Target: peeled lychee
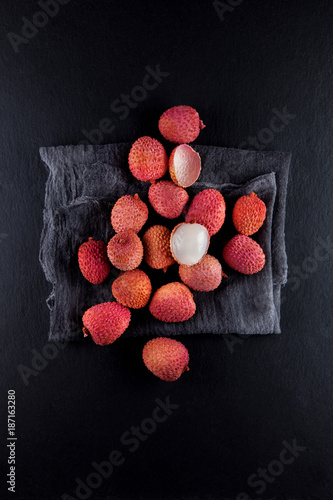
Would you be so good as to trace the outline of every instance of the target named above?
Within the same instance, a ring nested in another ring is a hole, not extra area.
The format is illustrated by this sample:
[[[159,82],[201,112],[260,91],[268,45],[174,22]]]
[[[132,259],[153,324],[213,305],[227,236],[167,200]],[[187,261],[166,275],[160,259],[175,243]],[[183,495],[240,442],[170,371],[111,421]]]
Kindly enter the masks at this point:
[[[171,219],[179,217],[189,199],[188,193],[182,188],[169,181],[160,181],[151,185],[148,194],[150,203],[157,213],[166,218]]]
[[[179,274],[182,281],[191,288],[197,291],[211,291],[215,289],[220,285],[222,278],[222,268],[220,262],[214,257],[210,255],[205,255],[200,261],[200,262],[192,266],[179,265]]]
[[[143,349],[142,355],[145,366],[157,377],[165,381],[174,381],[178,379],[184,371],[188,371],[189,355],[188,351],[184,345],[180,342],[169,338],[160,337],[151,340],[146,343]]]
[[[200,132],[205,126],[201,120],[200,120],[198,112],[193,108],[189,106],[182,105],[180,106],[172,107],[163,113],[159,121],[159,129],[164,138],[172,142],[180,144],[193,142],[197,138]]]
[[[130,322],[131,316],[130,310],[117,302],[105,302],[107,303],[98,304],[92,307],[85,312],[83,316],[83,322],[84,326],[83,331],[86,337],[89,332],[91,336],[96,344],[103,345],[107,345],[113,343],[118,337],[122,335],[127,328]]]
[[[136,140],[132,146],[129,155],[129,167],[134,177],[142,181],[153,181],[160,178],[167,172],[168,166],[168,159],[167,154],[162,144],[157,140],[147,136],[143,136]]]
[[[129,308],[137,309],[145,307],[148,303],[151,294],[152,288],[150,280],[146,273],[138,269],[133,269],[122,274],[116,279],[115,279],[112,285],[112,293],[117,302]]]
[[[228,266],[235,270],[244,274],[254,274],[262,270],[265,264],[265,255],[259,244],[249,237],[244,235],[236,235],[227,243],[223,250],[223,257]]]
[[[137,193],[134,196],[128,195],[123,196],[117,200],[112,210],[111,217],[111,223],[114,230],[118,233],[127,230],[131,230],[138,234],[148,218],[148,207],[140,198]]]
[[[107,253],[110,261],[115,267],[123,271],[131,270],[137,268],[141,263],[143,256],[143,246],[141,241],[137,234],[132,231],[125,231],[118,233],[110,239],[107,249]]]
[[[109,274],[111,267],[107,257],[107,245],[102,241],[96,241],[89,237],[89,240],[80,246],[78,252],[78,261],[80,269],[84,277],[92,284],[100,284],[106,279]]]
[[[198,153],[187,144],[181,144],[174,149],[171,154],[169,160],[169,170],[171,178],[175,184],[184,188],[191,186],[199,177],[201,169],[201,159]]]
[[[166,270],[169,266],[175,263],[175,261],[171,254],[170,245],[170,239],[171,231],[167,228],[161,225],[155,225],[147,230],[143,237],[144,251],[145,262],[151,267],[155,269],[162,269]]]
[[[233,209],[232,217],[236,230],[241,234],[249,236],[257,232],[261,226],[262,226],[266,216],[266,206],[264,202],[258,198],[254,192],[251,192],[250,195],[240,197],[236,202]]]
[[[174,282],[164,285],[155,292],[150,303],[149,308],[152,315],[157,319],[166,322],[179,322],[186,321],[194,315],[196,307],[191,291],[184,284],[177,282]]]
[[[184,220],[188,223],[197,223],[205,226],[211,236],[217,233],[223,225],[225,218],[225,212],[226,208],[224,199],[221,193],[214,189],[207,189],[198,193],[193,199],[191,203],[187,214]]]
[[[205,226],[196,223],[192,224],[182,223],[176,226],[171,233],[170,246],[172,255],[177,262],[184,265],[191,266],[198,263],[207,252],[210,240],[208,232]]]

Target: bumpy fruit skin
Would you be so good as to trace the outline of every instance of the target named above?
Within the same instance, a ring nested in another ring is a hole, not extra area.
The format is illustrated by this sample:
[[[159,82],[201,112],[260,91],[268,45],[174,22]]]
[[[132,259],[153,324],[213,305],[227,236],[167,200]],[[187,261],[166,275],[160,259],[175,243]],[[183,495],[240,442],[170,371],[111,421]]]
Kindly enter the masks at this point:
[[[148,195],[150,203],[157,213],[166,218],[171,219],[179,217],[189,199],[188,194],[185,189],[175,185],[172,181],[160,181],[150,186]]]
[[[152,289],[150,280],[146,273],[138,269],[133,269],[135,270],[128,271],[118,277],[112,284],[112,293],[117,302],[127,307],[135,309],[139,309],[144,307],[148,304]]]
[[[193,108],[189,106],[182,105],[180,106],[172,107],[164,112],[160,118],[158,126],[160,131],[164,138],[171,142],[180,144],[185,143],[189,143],[195,140],[198,136],[200,132],[205,126],[201,120],[200,120],[198,112]]]
[[[140,198],[136,193],[134,196],[126,195],[118,199],[113,208],[111,214],[111,223],[114,230],[118,233],[127,230],[131,230],[138,234],[148,218],[148,207]]]
[[[233,209],[232,217],[236,230],[241,234],[249,236],[257,232],[261,226],[262,226],[266,216],[266,206],[264,202],[258,198],[256,194],[253,192],[249,195],[240,197],[236,202]]]
[[[188,223],[197,223],[206,227],[210,236],[216,234],[221,228],[225,219],[225,212],[226,208],[224,199],[221,193],[214,189],[207,189],[198,193],[193,199],[191,203],[187,214],[184,220]]]
[[[185,321],[192,317],[197,309],[191,291],[183,283],[173,282],[165,285],[158,289],[154,294],[150,303],[149,308],[152,315],[157,319],[166,322],[180,322]]]
[[[98,304],[92,307],[83,314],[84,333],[86,337],[89,332],[96,344],[104,346],[113,343],[116,339],[122,335],[127,328],[130,322],[131,316],[130,310],[117,302],[105,302],[107,303]]]
[[[167,154],[162,144],[157,140],[147,136],[142,136],[132,145],[129,155],[129,167],[134,177],[142,181],[152,181],[160,178],[167,172],[168,166],[168,159]]]
[[[162,269],[166,270],[169,266],[175,263],[175,261],[171,254],[170,243],[170,239],[171,231],[167,228],[161,225],[155,225],[147,230],[143,237],[144,255],[146,263],[151,267],[155,269]]]
[[[260,245],[249,237],[244,235],[236,235],[227,243],[223,250],[223,257],[228,266],[241,273],[250,275],[261,271],[265,264],[265,255]]]
[[[137,268],[141,263],[143,256],[143,246],[141,241],[137,234],[132,231],[124,231],[117,234],[111,238],[108,244],[107,249],[108,258],[115,267],[123,271],[131,270]]]
[[[206,254],[200,261],[200,262],[192,266],[179,265],[179,275],[184,284],[197,291],[203,291],[207,292],[216,289],[220,285],[222,278],[222,268],[220,262],[215,257]]]
[[[143,347],[142,357],[145,365],[154,375],[163,380],[169,382],[177,380],[183,372],[189,370],[188,366],[189,360],[189,354],[187,349],[181,342],[168,338],[159,337],[151,340]]]
[[[80,269],[84,277],[92,284],[101,284],[106,279],[109,274],[111,267],[107,257],[107,245],[102,241],[96,241],[89,237],[89,240],[80,246],[78,252],[78,261]]]

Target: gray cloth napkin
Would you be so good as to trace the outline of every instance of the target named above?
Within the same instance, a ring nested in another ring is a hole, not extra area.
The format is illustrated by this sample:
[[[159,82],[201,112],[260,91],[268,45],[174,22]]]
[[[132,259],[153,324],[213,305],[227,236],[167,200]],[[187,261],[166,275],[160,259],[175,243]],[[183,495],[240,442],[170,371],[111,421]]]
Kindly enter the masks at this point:
[[[287,280],[287,261],[285,249],[284,228],[286,196],[290,155],[286,153],[248,151],[195,145],[194,148],[202,157],[202,172],[197,182],[188,191],[191,198],[202,189],[215,188],[222,192],[227,204],[227,217],[221,231],[212,237],[209,252],[220,260],[224,271],[228,275],[217,290],[210,292],[193,292],[197,308],[195,315],[188,321],[181,323],[163,323],[152,317],[147,307],[141,310],[132,310],[132,320],[123,337],[194,334],[261,334],[280,333],[280,288]],[[82,315],[86,309],[98,303],[113,300],[111,289],[112,282],[120,273],[113,268],[108,279],[102,285],[92,285],[83,278],[78,267],[77,254],[79,246],[91,236],[108,242],[114,233],[110,223],[110,215],[113,204],[121,195],[138,193],[149,206],[149,220],[139,234],[140,237],[151,224],[162,224],[171,228],[184,219],[166,220],[154,212],[148,201],[149,184],[138,181],[130,173],[127,160],[131,144],[124,143],[96,146],[65,146],[41,148],[40,155],[49,170],[45,196],[44,223],[41,240],[40,259],[46,278],[52,285],[52,290],[47,302],[50,312],[50,326],[49,339],[64,341],[82,339]],[[245,276],[227,267],[222,261],[222,250],[225,243],[236,233],[231,220],[232,206],[238,197],[254,191],[267,205],[267,215],[263,226],[253,237],[262,247],[266,256],[266,264],[261,272],[252,276]],[[171,266],[165,274],[160,270],[152,270],[143,262],[140,267],[150,276],[154,290],[165,283],[179,280],[178,265]]]

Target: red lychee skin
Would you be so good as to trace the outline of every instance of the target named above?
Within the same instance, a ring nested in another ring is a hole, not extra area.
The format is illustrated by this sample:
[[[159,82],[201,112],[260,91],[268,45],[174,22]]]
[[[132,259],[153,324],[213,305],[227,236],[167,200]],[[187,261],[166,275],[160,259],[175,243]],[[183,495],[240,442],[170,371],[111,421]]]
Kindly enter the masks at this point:
[[[146,273],[138,269],[127,271],[119,276],[112,284],[112,293],[115,299],[124,306],[135,309],[139,309],[144,307],[148,304],[152,289],[150,280]]]
[[[123,271],[131,270],[137,268],[141,263],[143,256],[143,246],[141,241],[137,234],[132,231],[123,231],[112,237],[107,246],[107,255],[112,264],[117,268]]]
[[[112,210],[111,217],[111,224],[114,230],[118,233],[127,230],[131,230],[138,233],[148,219],[148,207],[140,198],[137,193],[134,196],[128,195],[123,196],[117,200]]]
[[[80,269],[84,277],[92,284],[101,284],[106,279],[109,274],[111,266],[107,257],[107,245],[102,241],[96,241],[89,237],[89,240],[80,246],[78,252],[78,261]]]
[[[233,210],[232,217],[236,230],[241,234],[249,236],[257,232],[263,224],[266,216],[266,207],[264,202],[258,198],[254,192],[251,192],[250,195],[240,197],[236,202]]]
[[[180,144],[185,143],[189,143],[195,140],[198,136],[200,132],[205,126],[201,120],[198,113],[193,107],[181,105],[181,106],[172,107],[164,112],[160,118],[158,126],[160,131],[164,138],[171,142]]]
[[[195,314],[196,306],[191,291],[183,283],[173,282],[162,286],[155,292],[150,303],[149,308],[152,315],[157,319],[166,322],[180,322],[188,320]]]
[[[163,225],[156,225],[148,228],[143,237],[144,253],[144,257],[147,264],[154,269],[163,269],[165,272],[167,268],[175,263],[175,261],[172,255],[170,247],[170,239],[171,231]]]
[[[150,203],[157,213],[166,218],[171,219],[179,217],[189,199],[188,193],[182,188],[169,181],[160,181],[150,186],[148,195]]]
[[[142,355],[145,366],[156,376],[162,380],[170,382],[178,379],[184,371],[188,371],[189,355],[188,351],[184,345],[180,342],[169,338],[160,337],[151,340],[144,346]]]
[[[123,334],[129,325],[131,317],[130,309],[116,302],[105,302],[107,303],[98,304],[92,307],[85,312],[83,316],[84,331],[85,337],[89,333],[96,344],[104,346],[112,343]]]
[[[144,182],[153,181],[160,178],[167,172],[168,166],[168,159],[167,154],[162,144],[157,140],[147,136],[143,136],[136,140],[132,146],[129,155],[129,167],[134,177]]]
[[[214,189],[207,189],[198,193],[193,199],[185,218],[185,223],[197,223],[206,227],[210,236],[216,234],[221,228],[224,222],[226,207],[224,199],[221,193]]]
[[[220,262],[215,257],[206,254],[198,263],[192,266],[180,265],[179,268],[179,274],[182,281],[191,288],[197,291],[209,292],[215,289],[220,285],[222,278],[222,268]]]
[[[236,235],[227,243],[223,250],[223,257],[228,266],[241,273],[250,275],[258,272],[262,270],[265,264],[265,255],[260,245],[249,237],[244,235]]]

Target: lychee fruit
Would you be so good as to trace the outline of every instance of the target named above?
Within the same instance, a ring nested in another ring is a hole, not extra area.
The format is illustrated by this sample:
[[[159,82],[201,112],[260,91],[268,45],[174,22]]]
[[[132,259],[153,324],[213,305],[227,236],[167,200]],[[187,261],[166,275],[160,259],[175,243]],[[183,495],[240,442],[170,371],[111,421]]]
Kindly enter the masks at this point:
[[[180,144],[185,143],[189,143],[195,140],[198,136],[200,132],[205,126],[201,120],[200,120],[198,112],[193,108],[189,106],[182,105],[180,106],[172,107],[164,112],[160,118],[158,126],[163,137],[169,141]]]
[[[163,337],[159,337],[151,340],[146,343],[143,349],[142,356],[144,364],[154,375],[163,380],[168,382],[177,380],[183,372],[188,371],[189,355],[187,348],[180,342],[173,339]]]
[[[79,267],[84,277],[92,284],[100,284],[108,277],[111,267],[107,255],[107,247],[105,242],[101,241],[96,241],[92,238],[89,238],[89,240],[80,245],[78,252],[78,259]]]
[[[241,273],[250,275],[258,272],[262,270],[265,264],[265,255],[259,244],[249,237],[244,235],[236,235],[226,244],[223,250],[223,257],[228,266]]]
[[[129,155],[129,167],[134,177],[141,181],[153,181],[160,178],[167,172],[168,166],[168,159],[167,154],[162,144],[157,140],[147,136],[143,136],[136,140],[132,146]]]
[[[173,282],[162,286],[154,293],[149,306],[150,313],[157,319],[166,322],[180,322],[185,321],[192,317],[197,309],[193,299],[193,295],[187,286],[182,283],[177,282]]]
[[[171,219],[179,217],[189,199],[188,193],[182,188],[169,181],[164,181],[162,180],[150,186],[148,195],[150,203],[157,213],[164,217]]]
[[[138,269],[127,271],[114,280],[112,287],[112,294],[117,301],[124,306],[135,309],[144,308],[148,303],[152,289],[151,282],[146,273]]]
[[[169,171],[171,178],[175,184],[184,188],[191,186],[199,177],[201,169],[201,159],[199,154],[187,144],[181,144],[174,149],[171,154],[169,160]]]
[[[116,339],[122,335],[129,325],[131,317],[130,309],[116,302],[107,302],[105,303],[97,304],[86,311],[83,316],[83,322],[84,326],[83,331],[85,336],[90,334],[95,343],[101,345],[107,345],[113,343]]]
[[[148,218],[148,207],[140,198],[137,193],[134,196],[128,195],[123,196],[116,201],[111,213],[111,223],[114,230],[118,233],[127,230],[131,230],[138,234]]]
[[[191,224],[183,223],[179,223],[173,230],[171,234],[170,243],[171,252],[174,259],[180,264],[191,266],[197,264],[207,252],[209,246],[210,238],[207,230],[205,226],[195,223]]]
[[[223,224],[225,219],[225,213],[226,207],[224,199],[221,193],[214,189],[207,189],[198,193],[193,199],[191,203],[187,214],[184,220],[188,223],[197,223],[206,227],[211,237],[219,231]]]
[[[213,256],[206,254],[197,264],[190,266],[179,265],[179,275],[184,284],[197,291],[203,291],[207,292],[216,289],[220,285],[222,278],[222,267],[219,261]]]
[[[170,245],[170,241],[171,231],[167,228],[161,225],[156,225],[149,228],[143,236],[144,254],[146,263],[151,267],[155,269],[162,269],[166,270],[169,266],[175,263],[175,261],[171,254]]]
[[[262,226],[266,216],[266,204],[260,199],[257,196],[253,191],[249,195],[240,197],[236,202],[233,209],[232,217],[236,230],[241,234],[249,236],[257,232],[261,226]]]
[[[137,234],[132,231],[125,231],[118,233],[110,239],[107,248],[107,253],[110,261],[115,267],[123,271],[131,270],[137,268],[141,263],[143,256],[143,246],[141,241]]]

